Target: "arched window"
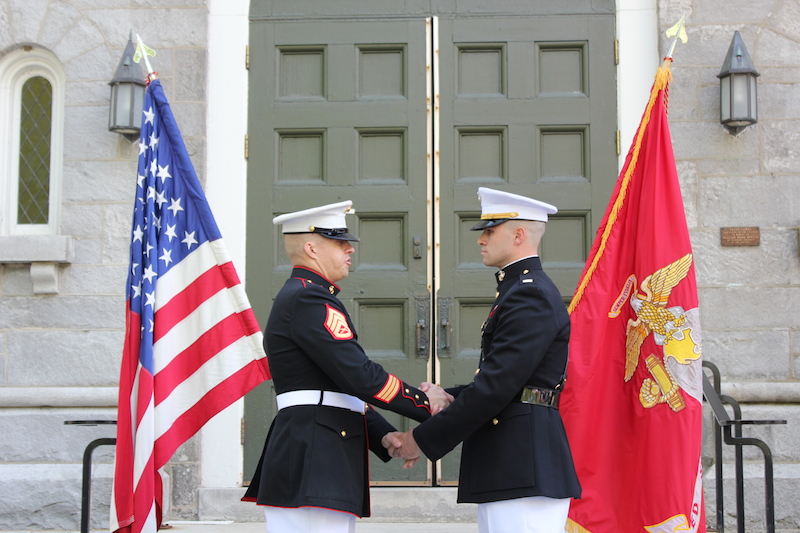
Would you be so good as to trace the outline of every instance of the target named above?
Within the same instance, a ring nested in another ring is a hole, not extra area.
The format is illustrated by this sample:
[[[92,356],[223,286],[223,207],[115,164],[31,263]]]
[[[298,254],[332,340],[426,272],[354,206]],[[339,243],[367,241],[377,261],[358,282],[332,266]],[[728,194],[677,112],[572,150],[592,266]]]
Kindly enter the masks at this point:
[[[60,218],[65,79],[62,65],[53,54],[41,49],[26,47],[0,57],[0,235],[58,235]]]

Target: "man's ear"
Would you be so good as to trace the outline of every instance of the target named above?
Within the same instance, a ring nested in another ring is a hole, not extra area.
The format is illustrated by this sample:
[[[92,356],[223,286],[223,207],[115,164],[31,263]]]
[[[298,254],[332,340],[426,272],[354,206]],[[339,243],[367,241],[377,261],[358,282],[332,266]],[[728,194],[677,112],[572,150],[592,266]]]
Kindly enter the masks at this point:
[[[523,243],[526,238],[526,229],[521,225],[514,229],[514,244],[518,245]]]
[[[317,259],[317,250],[316,243],[311,240],[304,242],[303,249],[307,256],[313,259]]]

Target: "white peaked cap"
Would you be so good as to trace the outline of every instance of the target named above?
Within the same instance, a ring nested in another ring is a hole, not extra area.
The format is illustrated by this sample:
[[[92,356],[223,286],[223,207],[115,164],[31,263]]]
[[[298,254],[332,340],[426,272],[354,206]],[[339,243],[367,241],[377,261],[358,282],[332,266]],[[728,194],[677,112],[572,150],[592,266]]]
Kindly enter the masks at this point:
[[[355,212],[351,208],[352,204],[350,200],[280,215],[272,219],[274,225],[282,224],[282,233],[286,234],[301,233],[317,233],[329,238],[340,240],[359,241],[348,232],[344,214]]]
[[[470,229],[477,230],[498,225],[509,220],[529,220],[547,222],[548,216],[557,213],[557,208],[553,205],[520,195],[483,187],[479,187],[478,192],[482,212],[481,221]]]

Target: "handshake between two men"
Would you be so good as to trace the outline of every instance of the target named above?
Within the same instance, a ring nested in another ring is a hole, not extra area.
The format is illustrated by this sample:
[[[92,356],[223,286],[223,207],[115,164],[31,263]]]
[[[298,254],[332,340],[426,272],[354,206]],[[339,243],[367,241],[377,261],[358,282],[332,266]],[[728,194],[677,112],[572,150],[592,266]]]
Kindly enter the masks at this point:
[[[422,453],[413,436],[412,429],[405,432],[396,431],[387,433],[382,439],[381,443],[392,457],[404,460],[403,468],[406,469],[412,468],[420,458]],[[431,416],[435,415],[445,409],[454,401],[454,397],[443,389],[438,385],[424,381],[420,386],[420,390],[426,393],[431,406]]]

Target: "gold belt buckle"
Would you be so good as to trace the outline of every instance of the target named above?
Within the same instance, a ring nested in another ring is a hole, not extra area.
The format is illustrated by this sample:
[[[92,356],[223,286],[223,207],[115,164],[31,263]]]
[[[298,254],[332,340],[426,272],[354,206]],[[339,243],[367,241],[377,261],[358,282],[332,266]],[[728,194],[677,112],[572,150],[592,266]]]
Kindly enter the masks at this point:
[[[521,393],[519,401],[523,403],[544,405],[551,407],[555,407],[558,396],[558,391],[549,390],[527,387],[525,387]]]

